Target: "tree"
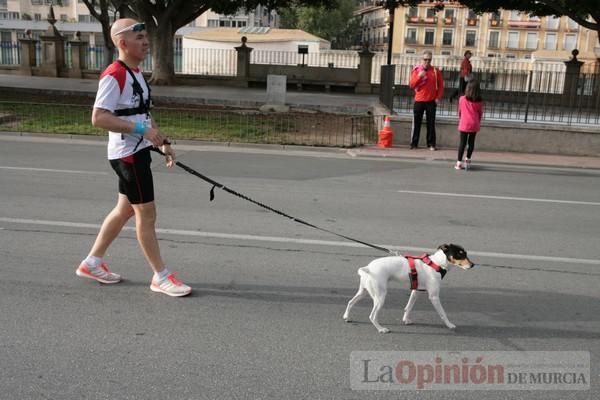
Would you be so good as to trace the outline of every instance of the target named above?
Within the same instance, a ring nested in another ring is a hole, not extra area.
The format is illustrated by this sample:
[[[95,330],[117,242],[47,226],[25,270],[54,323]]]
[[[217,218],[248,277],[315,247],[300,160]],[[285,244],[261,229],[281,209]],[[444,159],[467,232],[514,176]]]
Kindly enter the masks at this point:
[[[129,1],[119,1],[119,6],[112,5],[114,10],[119,10],[119,14],[129,13],[146,23],[146,27],[151,43],[151,53],[154,67],[152,73],[151,82],[155,84],[172,84],[174,79],[174,48],[173,44],[175,32],[180,28],[188,24],[205,12],[210,9],[218,13],[231,14],[241,8],[248,9],[254,8],[259,4],[264,5],[269,9],[277,9],[294,4],[324,5],[334,8],[337,4],[337,0],[330,1],[324,0],[233,0],[229,1],[217,0],[133,0]],[[109,27],[102,12],[102,5],[115,2],[110,0],[83,0],[91,11],[91,4],[101,12],[92,13],[102,23],[105,38],[110,35]]]
[[[600,43],[600,4],[598,0],[461,0],[462,4],[469,7],[477,12],[492,12],[500,9],[515,10],[526,12],[539,16],[545,16],[549,15],[560,16],[567,16],[585,28],[596,31]]]
[[[286,28],[301,29],[331,42],[332,48],[337,49],[346,49],[353,45],[358,44],[358,40],[357,35],[360,34],[360,19],[353,14],[358,2],[357,0],[340,0],[338,9],[326,9],[322,6],[316,7],[291,7],[280,10],[281,14],[282,27]]]

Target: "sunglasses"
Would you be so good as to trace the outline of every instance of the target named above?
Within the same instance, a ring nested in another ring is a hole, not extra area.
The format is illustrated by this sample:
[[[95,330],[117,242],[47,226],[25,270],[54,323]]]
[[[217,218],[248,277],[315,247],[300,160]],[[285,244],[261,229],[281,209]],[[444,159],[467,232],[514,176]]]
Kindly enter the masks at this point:
[[[115,33],[114,32],[114,36],[115,36],[128,31],[139,32],[145,30],[145,23],[141,22],[143,23],[136,23],[128,26],[122,29]]]
[[[430,58],[423,58],[423,61],[432,61],[432,59]]]

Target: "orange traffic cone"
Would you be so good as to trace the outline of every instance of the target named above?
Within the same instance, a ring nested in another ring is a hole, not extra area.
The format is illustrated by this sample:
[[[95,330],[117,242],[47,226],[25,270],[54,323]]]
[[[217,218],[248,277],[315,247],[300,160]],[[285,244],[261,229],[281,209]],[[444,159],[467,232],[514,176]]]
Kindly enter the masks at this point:
[[[392,147],[393,137],[393,132],[391,127],[390,118],[389,116],[386,116],[384,120],[384,124],[383,128],[379,132],[379,136],[378,147],[387,148]]]

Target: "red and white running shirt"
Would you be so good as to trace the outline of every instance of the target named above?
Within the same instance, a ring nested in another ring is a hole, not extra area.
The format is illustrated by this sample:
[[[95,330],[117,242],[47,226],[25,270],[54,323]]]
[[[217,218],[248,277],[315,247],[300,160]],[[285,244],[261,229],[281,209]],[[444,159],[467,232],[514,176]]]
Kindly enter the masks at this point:
[[[138,108],[140,102],[139,96],[133,92],[132,84],[135,82],[124,66],[115,61],[104,70],[100,77],[98,90],[93,108],[99,108],[113,112],[120,109]],[[144,139],[139,144],[140,136],[127,133],[115,132],[109,131],[109,138],[107,151],[109,160],[126,157],[140,150],[152,145],[150,141]],[[146,101],[149,94],[148,88],[140,70],[137,68],[131,69],[137,80],[141,86],[143,91],[143,97],[142,101]],[[146,124],[146,126],[151,126],[151,122],[149,118],[146,114],[137,114],[129,116],[120,116],[118,117],[133,122],[141,122]]]

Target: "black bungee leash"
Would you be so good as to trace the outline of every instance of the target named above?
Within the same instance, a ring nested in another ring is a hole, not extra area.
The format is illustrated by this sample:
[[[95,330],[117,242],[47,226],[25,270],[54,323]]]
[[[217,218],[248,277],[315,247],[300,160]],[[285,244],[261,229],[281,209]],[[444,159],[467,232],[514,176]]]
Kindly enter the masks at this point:
[[[214,191],[215,187],[270,211],[304,225],[345,239],[351,241],[385,252],[392,255],[397,255],[397,253],[384,247],[372,244],[344,235],[332,231],[315,225],[290,215],[254,200],[245,195],[234,190],[202,174],[190,167],[176,160],[174,164],[181,168],[187,172],[213,185],[210,191],[210,201],[213,201],[215,196]],[[166,155],[159,149],[152,146],[152,150],[164,156]]]

